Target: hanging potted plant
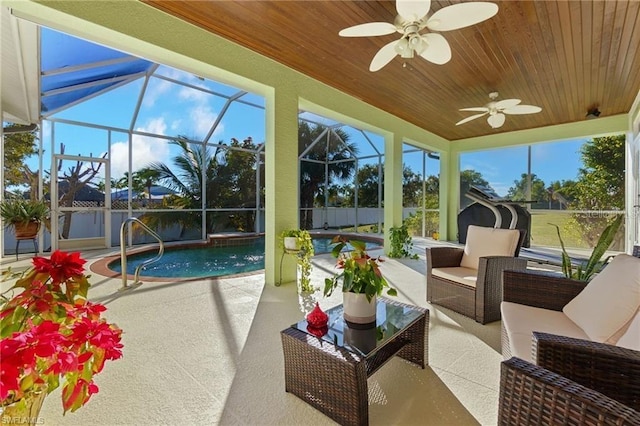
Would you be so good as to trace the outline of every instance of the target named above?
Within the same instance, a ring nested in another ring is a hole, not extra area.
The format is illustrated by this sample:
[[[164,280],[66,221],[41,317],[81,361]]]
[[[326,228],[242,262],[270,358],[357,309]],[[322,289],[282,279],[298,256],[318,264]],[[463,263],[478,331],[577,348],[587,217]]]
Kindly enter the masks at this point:
[[[0,352],[2,356],[2,379],[0,383],[0,416],[2,424],[17,423],[34,424],[39,423],[38,413],[45,396],[62,384],[62,410],[74,412],[88,402],[92,395],[99,391],[93,379],[95,375],[102,371],[106,361],[119,359],[122,355],[121,330],[116,326],[107,322],[101,315],[107,309],[101,304],[89,302],[86,298],[90,284],[82,269],[85,262],[77,252],[69,254],[56,250],[49,259],[42,257],[33,257],[33,269],[24,273],[9,290],[1,295],[0,310]],[[10,271],[2,274],[6,278],[10,275]]]
[[[390,296],[397,296],[397,290],[391,287],[382,275],[379,266],[383,260],[379,257],[375,258],[368,255],[365,242],[356,240],[349,240],[337,235],[332,241],[333,245],[332,255],[337,258],[337,268],[343,270],[330,278],[325,279],[324,295],[329,297],[341,282],[342,284],[344,315],[346,321],[357,324],[374,324],[376,319],[376,298],[381,295],[386,288],[386,294]],[[349,252],[341,252],[349,243],[354,249]]]
[[[314,255],[314,246],[310,235],[307,230],[295,229],[287,229],[282,231],[280,241],[286,253],[295,254],[297,263],[301,270],[300,285],[301,291],[308,292],[313,291],[311,284],[310,276],[312,267],[311,259]]]
[[[405,223],[400,226],[390,228],[390,240],[391,250],[388,257],[395,258],[401,258],[408,257],[412,259],[418,259],[418,254],[412,253],[413,245],[412,238],[408,231],[408,227]]]
[[[45,201],[39,200],[35,200],[13,197],[0,201],[0,217],[2,217],[6,227],[13,227],[17,238],[33,238],[38,232],[42,222],[46,219],[48,212],[48,207]]]

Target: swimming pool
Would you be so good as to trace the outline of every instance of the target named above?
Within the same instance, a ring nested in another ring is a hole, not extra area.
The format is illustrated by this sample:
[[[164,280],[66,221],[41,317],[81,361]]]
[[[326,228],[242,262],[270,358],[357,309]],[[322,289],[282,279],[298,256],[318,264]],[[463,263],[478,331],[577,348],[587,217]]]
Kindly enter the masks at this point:
[[[159,261],[152,264],[141,270],[140,276],[144,277],[181,278],[193,278],[216,277],[254,272],[264,268],[264,238],[246,239],[246,244],[218,247],[207,245],[167,248]],[[134,274],[137,266],[146,260],[156,256],[157,250],[127,255],[127,274]],[[312,237],[315,254],[327,253],[331,251],[331,237]],[[122,272],[119,258],[107,264],[108,269],[119,274]],[[373,242],[366,242],[368,249],[380,248],[380,244]]]

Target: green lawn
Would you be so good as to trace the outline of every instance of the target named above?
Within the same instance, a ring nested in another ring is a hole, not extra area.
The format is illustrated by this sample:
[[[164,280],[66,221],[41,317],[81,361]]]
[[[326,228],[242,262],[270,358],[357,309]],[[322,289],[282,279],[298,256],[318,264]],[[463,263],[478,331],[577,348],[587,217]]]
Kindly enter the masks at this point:
[[[557,235],[556,228],[550,224],[558,225],[560,228],[560,232],[566,248],[588,248],[587,244],[581,238],[577,230],[567,226],[572,215],[565,213],[550,212],[546,213],[535,212],[531,214],[531,246],[560,247],[560,243]]]
[[[588,245],[582,239],[577,229],[568,225],[572,214],[557,212],[535,212],[531,214],[531,233],[530,240],[531,246],[560,247],[560,245],[555,227],[550,224],[559,225],[562,238],[567,248],[574,248],[589,249]],[[358,232],[365,233],[377,231],[377,225],[362,225],[356,230],[354,226],[341,228],[340,231],[347,232]]]

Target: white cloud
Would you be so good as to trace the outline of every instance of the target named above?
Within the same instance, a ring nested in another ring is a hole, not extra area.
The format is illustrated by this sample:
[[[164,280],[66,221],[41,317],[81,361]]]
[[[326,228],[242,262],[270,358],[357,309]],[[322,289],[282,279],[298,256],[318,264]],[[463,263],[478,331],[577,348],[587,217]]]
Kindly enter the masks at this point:
[[[132,169],[134,172],[139,169],[145,167],[154,162],[160,162],[167,163],[170,155],[169,148],[167,141],[151,137],[138,135],[134,134],[132,140],[132,156],[133,160]],[[111,177],[117,179],[123,176],[128,170],[128,143],[125,141],[113,143],[111,149]],[[135,129],[138,131],[162,135],[166,134],[166,124],[162,118],[152,119],[146,126]]]
[[[157,99],[158,99],[170,90],[173,85],[174,84],[164,79],[152,78],[149,85],[148,85],[143,98],[143,105],[146,107],[150,107],[155,105]]]
[[[181,100],[190,101],[201,104],[206,104],[211,96],[211,95],[205,92],[191,88],[183,85],[178,94],[178,95]]]
[[[191,108],[189,116],[192,123],[192,127],[196,135],[201,138],[205,136],[209,131],[211,127],[217,118],[217,114],[211,111],[210,107],[206,105],[202,105]],[[222,129],[222,125],[219,125],[215,133],[219,133]]]

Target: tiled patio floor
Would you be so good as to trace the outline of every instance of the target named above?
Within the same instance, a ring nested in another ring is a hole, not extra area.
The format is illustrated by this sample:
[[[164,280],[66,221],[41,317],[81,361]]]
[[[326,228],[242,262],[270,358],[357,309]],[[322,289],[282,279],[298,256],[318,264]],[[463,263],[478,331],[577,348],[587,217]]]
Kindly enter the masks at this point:
[[[117,291],[121,284],[119,279],[105,278],[94,274],[91,278],[90,299],[107,304],[106,317],[124,329],[124,358],[107,365],[96,381],[101,389],[84,408],[63,417],[59,391],[47,397],[41,415],[45,425],[313,425],[334,424],[331,420],[284,390],[283,356],[279,332],[302,317],[295,285],[265,286],[263,274],[215,280],[208,279],[178,283],[152,282],[123,293]],[[500,356],[500,321],[483,326],[451,311],[426,304],[424,247],[430,240],[416,241],[415,250],[420,256],[419,260],[387,260],[382,266],[383,273],[398,291],[400,301],[428,307],[430,311],[429,365],[424,371],[395,357],[369,379],[370,425],[488,425],[496,423]],[[329,254],[315,256],[312,282],[319,286],[334,270],[334,260]],[[324,309],[342,302],[340,293],[328,298],[319,298]],[[23,255],[18,263],[6,258],[2,266],[14,265],[14,269],[29,265],[29,256]],[[105,251],[84,253],[90,263],[105,255]]]

